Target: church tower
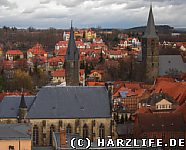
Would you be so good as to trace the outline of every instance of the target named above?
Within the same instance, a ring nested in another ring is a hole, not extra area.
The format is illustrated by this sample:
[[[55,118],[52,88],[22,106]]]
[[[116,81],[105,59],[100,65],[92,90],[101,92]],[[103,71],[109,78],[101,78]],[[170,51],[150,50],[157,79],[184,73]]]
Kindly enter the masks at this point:
[[[148,21],[145,33],[143,37],[142,38],[142,62],[144,66],[145,71],[144,72],[144,81],[148,83],[153,83],[156,78],[157,76],[158,78],[159,66],[159,49],[158,51],[159,38],[156,32],[155,27],[154,19],[152,10],[152,6],[151,4],[149,14]]]
[[[70,37],[69,39],[68,46],[65,59],[65,75],[66,85],[69,86],[79,86],[79,67],[80,69],[79,60],[79,51],[76,46],[76,44],[74,38],[74,33],[72,25],[72,22],[71,24]]]

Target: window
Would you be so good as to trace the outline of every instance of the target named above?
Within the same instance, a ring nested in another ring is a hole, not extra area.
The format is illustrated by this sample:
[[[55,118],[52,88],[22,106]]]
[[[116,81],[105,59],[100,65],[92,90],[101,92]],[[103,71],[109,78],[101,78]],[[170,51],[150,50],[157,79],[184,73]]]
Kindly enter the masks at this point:
[[[83,127],[83,139],[88,138],[88,127],[86,123]]]
[[[39,144],[39,131],[37,126],[36,124],[33,128],[33,145],[36,146]]]
[[[53,132],[55,132],[55,128],[54,125],[51,125],[50,128],[50,141],[49,145],[52,145],[52,142]]]
[[[68,134],[72,133],[72,129],[70,124],[68,124],[66,128],[66,133]]]
[[[99,137],[102,139],[106,138],[105,137],[105,128],[103,124],[101,124],[99,128]]]
[[[16,150],[13,148],[15,147],[10,145],[9,148],[9,150]]]

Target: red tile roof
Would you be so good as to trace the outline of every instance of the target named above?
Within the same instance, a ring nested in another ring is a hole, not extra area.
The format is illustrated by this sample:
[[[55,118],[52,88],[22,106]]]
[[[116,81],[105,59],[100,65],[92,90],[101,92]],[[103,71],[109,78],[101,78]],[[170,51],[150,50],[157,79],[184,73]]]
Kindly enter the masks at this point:
[[[22,54],[24,53],[19,50],[9,50],[5,53],[8,55],[24,55]]]
[[[53,63],[64,62],[64,57],[62,56],[58,56],[50,58],[48,60],[49,63]]]
[[[61,69],[54,71],[52,74],[53,77],[64,77],[65,75],[65,70],[64,69]]]
[[[176,82],[164,81],[160,81],[162,82],[158,82],[155,86],[155,91],[156,93],[160,93],[161,91],[168,94],[168,95],[172,96],[175,100],[181,104],[185,102],[186,98],[186,85],[184,83],[180,82]]]
[[[103,82],[87,82],[87,86],[105,86],[105,83]]]
[[[91,70],[91,73],[90,74],[96,73],[96,72],[102,75],[104,72],[104,70]]]
[[[134,114],[134,115],[138,114],[151,113],[152,113],[151,109],[150,109],[146,107],[142,107],[138,109]]]
[[[65,56],[66,54],[67,48],[59,48],[59,50],[54,50],[55,55],[58,56]]]
[[[85,69],[80,69],[80,75],[84,75],[85,73]]]
[[[28,52],[32,53],[34,55],[43,55],[48,53],[43,49],[43,48],[41,44],[37,43],[35,46],[28,50]]]
[[[119,84],[118,82],[118,87],[114,86],[114,89],[113,96],[116,97],[120,96],[121,91],[122,92],[126,92],[126,95],[127,97],[136,96],[140,97],[144,95],[142,94],[144,94],[146,90],[139,86],[141,85],[139,83],[125,82],[127,83],[121,82]]]
[[[174,112],[175,113],[182,113],[183,116],[186,123],[186,101],[185,103],[178,107],[177,108]]]

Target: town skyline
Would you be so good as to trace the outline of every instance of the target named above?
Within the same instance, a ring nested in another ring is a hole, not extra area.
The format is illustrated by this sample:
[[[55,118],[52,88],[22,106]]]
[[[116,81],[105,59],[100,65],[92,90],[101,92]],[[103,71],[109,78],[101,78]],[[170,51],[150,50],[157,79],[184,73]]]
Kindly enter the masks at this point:
[[[147,16],[149,9],[151,3],[147,0],[142,0],[138,1],[134,0],[130,1],[128,0],[124,1],[118,0],[113,1],[97,0],[83,0],[79,1],[75,0],[71,1],[46,0],[34,0],[31,2],[26,1],[22,2],[19,0],[4,0],[0,2],[1,11],[0,9],[1,14],[0,16],[1,20],[0,27],[7,26],[21,28],[25,28],[32,27],[40,29],[44,29],[52,27],[57,29],[61,28],[68,29],[70,25],[70,20],[74,20],[74,27],[81,28],[97,27],[108,28],[121,28],[125,29],[133,27],[142,26],[146,26]],[[175,1],[173,0],[165,0],[161,1],[157,0],[152,0],[153,9],[155,16],[156,25],[169,25],[175,27],[175,28],[186,27],[185,24],[186,16],[181,15],[185,13],[184,7],[186,6],[186,2],[182,0]],[[181,17],[181,19],[177,19]]]

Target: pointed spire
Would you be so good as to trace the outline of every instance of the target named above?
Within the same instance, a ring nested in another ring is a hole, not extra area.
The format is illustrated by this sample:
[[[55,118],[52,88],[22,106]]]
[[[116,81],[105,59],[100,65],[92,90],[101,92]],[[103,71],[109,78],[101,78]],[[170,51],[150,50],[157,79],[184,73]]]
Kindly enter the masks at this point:
[[[23,93],[21,97],[21,101],[19,107],[20,108],[27,108],[27,106],[25,100],[24,95]]]
[[[149,15],[146,29],[145,33],[143,37],[148,38],[158,38],[158,36],[156,32],[154,20],[152,8],[152,4],[151,3],[150,8]]]
[[[73,20],[71,20],[71,30],[73,27]]]
[[[79,52],[76,46],[75,40],[74,37],[74,33],[72,23],[72,19],[71,21],[71,25],[70,36],[68,44],[68,46],[66,54],[66,60],[74,60],[79,61]]]

